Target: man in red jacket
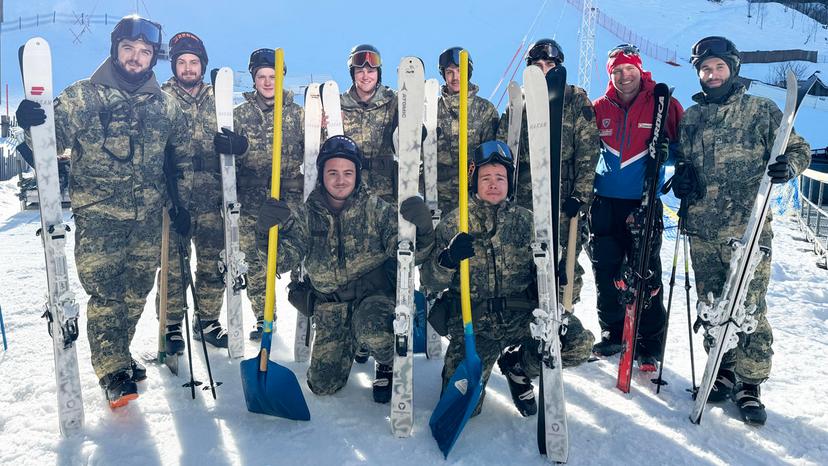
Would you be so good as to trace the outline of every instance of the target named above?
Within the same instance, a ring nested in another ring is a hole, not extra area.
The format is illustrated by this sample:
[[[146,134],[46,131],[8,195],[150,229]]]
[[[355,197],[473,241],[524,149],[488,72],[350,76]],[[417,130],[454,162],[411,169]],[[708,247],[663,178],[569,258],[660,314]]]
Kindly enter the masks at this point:
[[[643,70],[641,57],[637,47],[625,43],[609,51],[606,68],[610,78],[605,94],[593,103],[602,144],[594,185],[595,196],[590,211],[590,223],[592,260],[597,289],[597,308],[603,339],[592,348],[595,354],[607,356],[620,352],[625,310],[619,299],[619,293],[615,283],[626,264],[632,261],[633,239],[628,225],[633,219],[633,213],[640,207],[647,164],[649,160],[648,145],[651,138],[655,103],[653,92],[655,85],[650,72]],[[653,206],[656,210],[656,233],[649,264],[658,292],[640,315],[639,334],[635,351],[640,370],[655,371],[664,340],[665,314],[661,284],[661,262],[659,257],[662,227],[662,203],[656,199]],[[678,142],[678,124],[684,111],[678,101],[671,99],[666,127],[666,132],[671,151]],[[663,183],[663,168],[658,181]]]

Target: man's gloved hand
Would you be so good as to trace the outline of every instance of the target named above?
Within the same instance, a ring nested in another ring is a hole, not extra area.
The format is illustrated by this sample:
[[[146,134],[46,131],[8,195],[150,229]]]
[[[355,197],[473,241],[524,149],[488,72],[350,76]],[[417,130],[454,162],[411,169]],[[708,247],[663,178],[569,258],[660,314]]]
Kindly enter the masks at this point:
[[[660,159],[661,164],[662,163],[666,162],[669,156],[669,140],[666,135],[662,135],[657,139],[655,144],[656,154]]]
[[[168,210],[172,226],[175,232],[179,234],[182,237],[186,237],[190,234],[191,220],[191,216],[187,209],[179,206],[172,206]]]
[[[31,100],[23,99],[16,110],[17,125],[25,130],[29,130],[33,126],[37,126],[43,124],[46,119],[45,111],[42,109],[41,105]]]
[[[783,154],[776,157],[776,162],[769,165],[767,172],[773,184],[784,184],[795,176],[793,169],[789,163],[787,155]]]
[[[452,269],[457,269],[461,261],[473,257],[475,254],[472,237],[468,233],[460,232],[453,237],[448,246],[439,255],[438,262],[441,266]]]
[[[565,199],[562,206],[562,210],[567,217],[570,218],[577,216],[580,210],[583,205],[583,202],[574,196],[570,196]]]
[[[259,211],[256,226],[257,234],[267,236],[271,227],[284,224],[289,218],[291,214],[291,210],[287,202],[268,197],[263,203]]]
[[[225,127],[221,132],[217,132],[214,137],[214,147],[217,153],[222,154],[242,155],[248,150],[248,141],[246,137],[238,134]]]
[[[433,232],[433,226],[431,213],[423,199],[418,196],[413,196],[404,200],[400,206],[400,213],[403,218],[416,226],[418,235],[429,234]]]
[[[676,166],[675,173],[672,179],[672,189],[676,198],[681,199],[687,198],[695,193],[700,193],[700,186],[697,173],[693,165],[689,163],[682,163]]]

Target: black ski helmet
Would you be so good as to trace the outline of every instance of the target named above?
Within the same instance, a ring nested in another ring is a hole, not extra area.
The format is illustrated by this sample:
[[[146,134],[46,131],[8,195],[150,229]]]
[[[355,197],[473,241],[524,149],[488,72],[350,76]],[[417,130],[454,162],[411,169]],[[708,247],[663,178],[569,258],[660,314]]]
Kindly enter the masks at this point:
[[[158,57],[162,43],[162,28],[160,24],[154,22],[134,14],[122,18],[114,27],[111,34],[111,45],[110,54],[113,62],[117,63],[118,52],[117,52],[120,41],[124,39],[132,40],[136,40],[140,39],[151,45],[153,49],[153,57],[148,72],[154,67],[157,62]]]
[[[176,69],[176,61],[179,56],[186,53],[194,54],[200,59],[202,70],[202,75],[204,75],[207,68],[208,60],[207,52],[201,39],[195,34],[188,32],[180,32],[171,37],[169,44],[169,55],[173,74],[175,77]]]
[[[271,68],[275,68],[275,50],[267,48],[260,48],[251,53],[249,60],[248,69],[254,81],[255,81],[255,74],[258,69],[264,67]],[[283,75],[286,75],[287,65],[284,63]]]
[[[705,59],[712,57],[718,57],[727,63],[733,76],[737,76],[739,73],[741,61],[739,52],[734,43],[725,37],[719,36],[709,36],[700,40],[693,45],[691,53],[691,64],[695,67],[698,72]]]
[[[377,69],[378,73],[377,86],[381,83],[382,77],[382,68],[381,55],[377,48],[369,44],[360,44],[353,47],[350,51],[347,63],[349,68],[350,75],[353,82],[355,74],[355,68],[361,68],[365,66],[369,66]]]
[[[491,140],[482,143],[475,148],[472,165],[469,168],[469,190],[472,195],[477,193],[478,185],[478,172],[480,167],[492,163],[497,163],[505,166],[507,173],[507,179],[508,187],[507,198],[512,200],[514,193],[514,158],[507,144],[498,140]]]
[[[529,66],[539,59],[552,60],[554,61],[559,65],[564,63],[564,54],[562,49],[558,43],[552,39],[544,38],[536,41],[528,47],[526,58],[526,65]]]
[[[445,79],[444,70],[451,65],[460,66],[460,60],[459,55],[463,48],[458,46],[445,49],[439,56],[438,61],[438,69],[441,76]],[[470,52],[468,56],[469,65],[468,69],[469,73],[469,79],[471,79],[473,68],[473,61]]]
[[[325,163],[332,158],[343,158],[352,161],[356,168],[356,175],[355,192],[361,183],[361,173],[363,165],[363,158],[362,153],[355,141],[348,137],[343,135],[335,135],[325,140],[321,146],[316,160],[317,172],[317,183],[323,187],[323,171]]]

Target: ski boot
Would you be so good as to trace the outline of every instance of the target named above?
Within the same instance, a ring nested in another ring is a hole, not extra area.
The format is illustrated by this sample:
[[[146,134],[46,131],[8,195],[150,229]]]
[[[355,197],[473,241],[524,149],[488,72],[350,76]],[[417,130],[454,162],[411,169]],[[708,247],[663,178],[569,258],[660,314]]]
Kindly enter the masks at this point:
[[[521,351],[518,347],[517,349],[507,349],[500,357],[497,362],[502,374],[506,377],[513,402],[520,414],[525,417],[537,414],[537,404],[533,386],[530,379],[525,373],[521,366]]]
[[[256,324],[256,328],[249,333],[249,339],[252,341],[260,341],[262,337],[264,320],[263,318],[259,318]]]
[[[657,358],[651,355],[642,352],[641,354],[637,355],[637,361],[640,372],[654,372],[658,370],[658,362]]]
[[[183,354],[185,347],[184,338],[183,340],[181,322],[177,323],[169,324],[166,326],[165,343],[165,352],[169,355],[178,355]]]
[[[360,346],[357,350],[354,356],[354,361],[359,364],[363,364],[366,363],[369,357],[369,349],[364,346]]]
[[[390,402],[392,393],[392,386],[393,370],[392,366],[376,363],[375,376],[372,388],[374,402],[384,404]]]
[[[205,341],[215,347],[220,348],[228,348],[228,338],[227,333],[221,326],[220,322],[217,320],[201,320],[203,333]],[[195,319],[193,323],[193,339],[200,341],[201,339],[201,332],[199,329],[199,319]]]
[[[757,384],[751,384],[740,382],[735,388],[732,396],[739,409],[742,420],[747,424],[759,426],[766,423],[767,415],[764,404],[761,403],[760,396],[760,386]]]
[[[132,373],[128,370],[120,370],[105,376],[99,381],[99,385],[103,388],[110,407],[113,409],[127,405],[128,402],[138,398],[137,388],[136,384],[132,379]]]
[[[732,369],[720,368],[717,374],[717,376],[708,398],[708,403],[717,403],[725,401],[732,396],[733,390],[736,383],[736,376]]]
[[[608,332],[602,332],[602,340],[594,345],[593,344],[592,353],[598,356],[611,356],[621,352],[625,346],[619,341],[613,340]]]
[[[133,358],[131,362],[131,366],[132,376],[131,378],[133,382],[139,382],[147,379],[146,371],[146,367],[137,361]]]

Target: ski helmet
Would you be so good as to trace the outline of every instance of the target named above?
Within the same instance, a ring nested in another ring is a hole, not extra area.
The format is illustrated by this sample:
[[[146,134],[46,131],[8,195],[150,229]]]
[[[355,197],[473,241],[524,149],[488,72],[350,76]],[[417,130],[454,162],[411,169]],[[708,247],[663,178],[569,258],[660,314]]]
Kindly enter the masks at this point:
[[[355,190],[359,187],[361,180],[361,173],[363,165],[363,157],[361,151],[354,140],[344,135],[336,135],[326,139],[321,146],[316,160],[317,172],[317,183],[322,187],[323,172],[324,166],[327,161],[333,158],[343,158],[352,161],[356,168],[356,177]]]
[[[257,70],[264,67],[273,68],[275,67],[275,50],[267,48],[260,48],[251,53],[249,60],[248,69],[255,82],[255,75]],[[287,65],[284,63],[283,74],[286,74],[287,69]]]
[[[172,37],[169,42],[169,54],[173,76],[176,72],[176,61],[179,56],[183,54],[188,53],[198,56],[201,62],[202,72],[203,76],[207,68],[208,60],[207,52],[201,39],[193,33],[187,32],[179,32]]]
[[[451,65],[460,66],[460,53],[464,48],[457,46],[445,49],[439,56],[438,61],[438,69],[441,76],[445,79],[444,72],[447,67]],[[469,79],[471,79],[473,68],[473,61],[470,53],[468,57],[469,65]]]
[[[152,69],[156,64],[162,43],[162,28],[160,24],[154,22],[136,15],[130,15],[122,18],[115,26],[111,34],[111,45],[110,54],[113,61],[117,64],[118,50],[118,46],[121,40],[125,39],[132,40],[136,40],[141,39],[153,47],[153,57],[149,69]]]
[[[727,63],[733,76],[739,75],[741,61],[739,52],[734,43],[725,37],[719,36],[710,36],[702,39],[693,45],[691,56],[691,62],[698,72],[705,59],[712,57],[718,57]]]
[[[564,62],[564,54],[562,49],[558,43],[552,39],[544,38],[536,41],[528,49],[526,57],[526,65],[529,66],[538,60],[552,60],[559,65]]]
[[[482,143],[475,148],[472,165],[469,168],[469,189],[471,194],[476,194],[478,189],[478,172],[480,167],[492,163],[497,163],[502,165],[506,168],[508,188],[507,198],[511,199],[514,193],[514,158],[507,144],[501,141],[495,140],[491,140]]]
[[[349,71],[352,81],[354,80],[355,68],[362,68],[366,66],[377,69],[378,73],[377,85],[381,84],[382,74],[382,64],[380,52],[373,46],[369,44],[361,44],[353,47],[350,52],[347,63],[348,63]]]

